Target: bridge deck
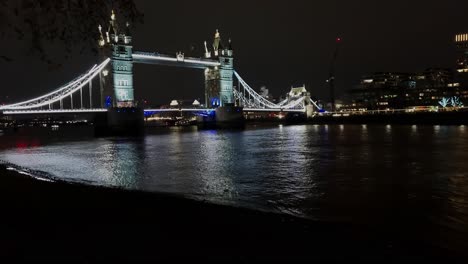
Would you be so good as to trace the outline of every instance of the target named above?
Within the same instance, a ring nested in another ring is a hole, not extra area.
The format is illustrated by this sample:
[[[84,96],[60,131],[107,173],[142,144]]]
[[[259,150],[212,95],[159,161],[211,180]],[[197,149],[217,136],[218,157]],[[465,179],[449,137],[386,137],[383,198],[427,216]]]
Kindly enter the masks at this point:
[[[208,67],[213,67],[220,66],[220,62],[215,60],[204,59],[187,57],[181,57],[181,58],[164,55],[156,53],[133,52],[133,59],[134,63],[153,64],[158,65],[171,66],[191,68],[204,69]]]
[[[108,110],[109,109],[104,109],[98,108],[96,109],[61,109],[41,110],[8,110],[0,111],[5,115],[19,115],[38,114],[70,114],[91,113],[96,113],[107,112]]]
[[[4,110],[3,113],[5,115],[19,115],[42,114],[70,114],[91,113],[95,113],[106,112],[109,110],[101,107],[96,109],[62,109],[40,110]],[[216,109],[196,108],[183,108],[179,109],[145,109],[144,112],[153,112],[157,113],[164,112],[208,112],[213,111]],[[243,111],[246,112],[305,112],[301,109],[266,109],[248,108],[244,108]]]

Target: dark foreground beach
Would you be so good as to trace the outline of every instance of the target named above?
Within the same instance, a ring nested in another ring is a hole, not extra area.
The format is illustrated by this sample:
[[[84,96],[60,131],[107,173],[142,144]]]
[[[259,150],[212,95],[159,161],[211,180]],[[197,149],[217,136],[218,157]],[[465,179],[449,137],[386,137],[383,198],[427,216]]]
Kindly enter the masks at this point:
[[[1,201],[0,240],[0,259],[29,260],[43,260],[74,261],[82,263],[112,261],[167,260],[174,262],[178,260],[192,261],[199,260],[227,260],[239,263],[267,260],[287,262],[298,260],[340,261],[349,263],[354,260],[378,262],[427,261],[445,263],[463,262],[466,253],[462,250],[435,247],[431,241],[402,239],[392,231],[410,228],[403,226],[353,226],[344,224],[319,222],[290,216],[210,204],[163,194],[135,192],[58,182],[41,181],[8,169],[6,165],[0,165],[0,196]]]

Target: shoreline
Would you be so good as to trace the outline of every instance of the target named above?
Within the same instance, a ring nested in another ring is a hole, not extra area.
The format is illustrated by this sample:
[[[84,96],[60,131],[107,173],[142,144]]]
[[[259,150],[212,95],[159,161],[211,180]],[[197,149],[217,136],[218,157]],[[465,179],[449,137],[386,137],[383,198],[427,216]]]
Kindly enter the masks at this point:
[[[269,126],[283,124],[283,125],[310,124],[317,124],[321,125],[332,124],[368,124],[385,125],[389,124],[400,125],[468,125],[468,110],[465,109],[457,111],[421,112],[382,111],[376,111],[373,113],[351,113],[345,112],[339,113],[335,116],[329,115],[317,115],[309,118],[303,117],[295,117],[282,119],[270,118],[245,119],[245,124],[248,126]],[[154,127],[145,124],[145,128],[149,128]],[[173,127],[169,125],[167,126],[158,126],[161,127]]]
[[[80,260],[84,261],[107,260],[183,260],[187,259],[244,261],[249,260],[284,260],[348,261],[353,260],[382,262],[400,260],[458,260],[463,257],[460,253],[436,247],[422,241],[407,241],[394,236],[389,232],[376,232],[376,227],[359,226],[342,223],[321,222],[275,213],[264,212],[186,199],[176,195],[130,191],[58,181],[41,181],[11,170],[7,170],[7,166],[0,164],[0,194],[3,216],[1,222],[3,235],[0,239],[0,257],[21,260]]]
[[[294,125],[338,125],[342,124],[383,125],[468,125],[468,110],[464,109],[459,111],[422,112],[417,112],[385,111],[370,113],[355,113],[341,112],[334,115],[318,115],[308,118],[304,116],[280,119],[274,118],[269,118],[245,119],[245,126],[259,126]],[[177,125],[157,124],[151,121],[144,124],[144,129],[147,130],[161,129],[173,127],[199,127],[197,124]],[[89,124],[62,124],[59,128],[70,128],[87,126],[92,128],[96,126]],[[4,126],[0,131],[0,135],[17,131],[18,127],[8,126]],[[29,126],[24,124],[19,128],[26,128],[30,127],[37,128],[44,128],[43,126]],[[50,126],[46,126],[45,128],[50,128]]]
[[[422,112],[406,113],[402,112],[367,114],[355,114],[344,116],[345,112],[340,116],[317,116],[312,118],[305,123],[310,124],[381,124],[385,125],[389,124],[408,125],[468,125],[468,111],[451,111],[449,112]]]

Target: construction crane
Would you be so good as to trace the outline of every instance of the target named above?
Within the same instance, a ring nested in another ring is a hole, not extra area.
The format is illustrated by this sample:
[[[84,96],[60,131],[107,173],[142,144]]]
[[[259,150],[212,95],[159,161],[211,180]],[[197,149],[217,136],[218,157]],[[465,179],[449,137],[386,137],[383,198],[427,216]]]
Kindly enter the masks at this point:
[[[335,112],[335,85],[335,69],[336,59],[337,59],[340,46],[341,42],[342,42],[342,38],[338,37],[337,39],[336,37],[336,45],[335,49],[331,63],[329,74],[329,78],[327,80],[328,85],[329,83],[330,91],[330,92],[331,112]]]

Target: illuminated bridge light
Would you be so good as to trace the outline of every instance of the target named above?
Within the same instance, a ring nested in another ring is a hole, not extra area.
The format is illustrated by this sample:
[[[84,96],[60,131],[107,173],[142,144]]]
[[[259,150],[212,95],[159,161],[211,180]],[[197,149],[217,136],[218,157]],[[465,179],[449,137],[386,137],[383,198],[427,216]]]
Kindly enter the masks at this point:
[[[165,62],[180,63],[185,64],[189,67],[193,66],[194,67],[217,67],[221,65],[221,63],[217,61],[213,60],[200,59],[192,58],[185,58],[182,60],[176,57],[172,57],[164,55],[153,53],[134,52],[132,56],[136,63],[148,63],[152,62],[157,63],[158,61]]]
[[[8,115],[12,115],[31,114],[54,114],[75,113],[93,113],[106,112],[109,110],[105,109],[64,109],[62,110],[11,110],[3,111],[3,114]]]
[[[144,112],[156,112],[154,113],[161,112],[207,112],[216,111],[213,109],[185,109],[181,108],[183,109],[145,109]]]
[[[93,66],[92,69],[85,74],[74,80],[68,84],[52,92],[42,96],[33,99],[18,103],[4,106],[0,107],[0,110],[26,110],[43,107],[58,102],[63,99],[71,95],[79,90],[86,85],[102,71],[107,65],[110,61],[109,57],[102,63],[98,66]]]

